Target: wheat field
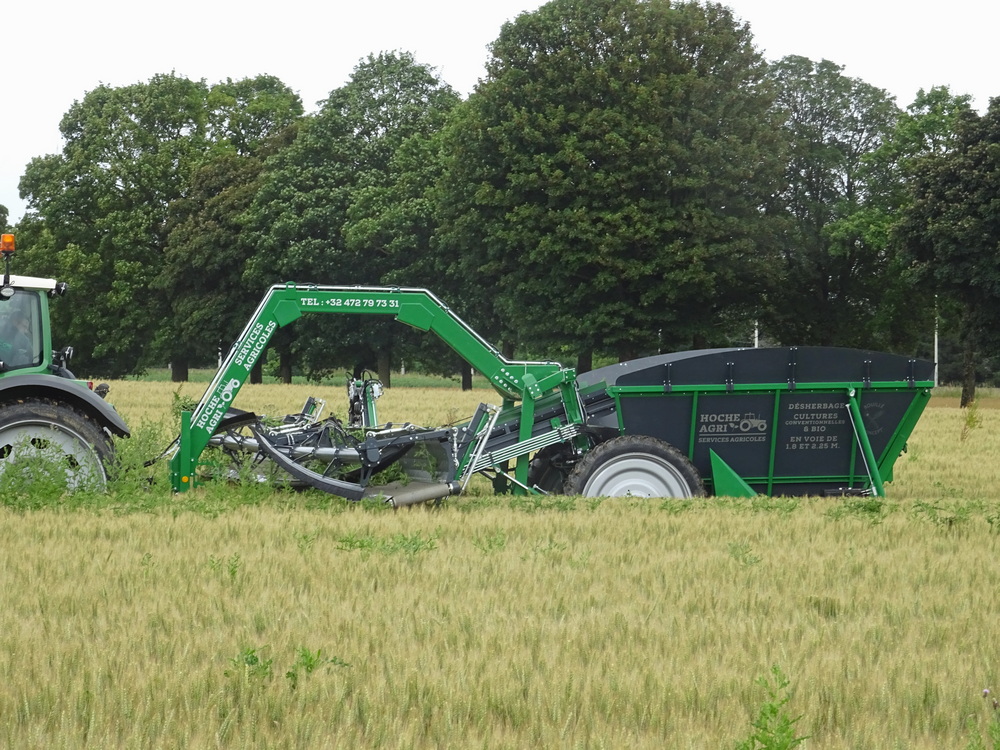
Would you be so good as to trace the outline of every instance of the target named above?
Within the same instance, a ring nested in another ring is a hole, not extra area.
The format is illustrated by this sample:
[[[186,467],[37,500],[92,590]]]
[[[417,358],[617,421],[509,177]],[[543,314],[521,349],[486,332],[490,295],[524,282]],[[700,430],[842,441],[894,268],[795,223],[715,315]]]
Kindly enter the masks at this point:
[[[87,508],[0,509],[4,606],[0,612],[0,745],[12,748],[730,748],[747,738],[768,692],[758,679],[777,665],[790,681],[784,707],[807,748],[974,748],[996,720],[982,689],[1000,688],[1000,642],[994,601],[998,583],[1000,411],[981,407],[971,430],[969,413],[930,402],[882,504],[863,499],[787,499],[667,501],[502,498],[483,493],[401,511],[328,499],[310,500],[260,487],[209,486],[172,500],[162,487],[112,489],[112,501]],[[431,389],[390,389],[379,403],[382,419],[437,424],[466,418],[485,394]],[[168,434],[175,385],[113,382],[110,398],[131,424],[158,424]],[[344,393],[323,394],[307,386],[247,386],[235,405],[274,415],[298,410],[307,395],[329,398],[328,413],[344,409]]]

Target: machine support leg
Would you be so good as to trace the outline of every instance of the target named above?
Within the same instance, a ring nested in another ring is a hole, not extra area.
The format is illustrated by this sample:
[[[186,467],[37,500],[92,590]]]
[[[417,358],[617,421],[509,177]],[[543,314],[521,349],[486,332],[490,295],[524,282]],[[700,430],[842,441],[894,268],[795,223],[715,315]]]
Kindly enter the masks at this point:
[[[871,482],[873,493],[880,498],[885,496],[884,486],[875,456],[864,424],[856,389],[851,389],[848,393],[848,406],[855,434],[863,455],[867,472]]]
[[[191,452],[191,427],[192,411],[181,411],[181,426],[176,468],[173,480],[174,485],[173,489],[177,492],[185,492],[193,486],[194,480],[193,462]]]
[[[535,407],[534,400],[526,395],[521,405],[521,419],[519,427],[519,441],[526,441],[530,439],[534,418]],[[526,454],[517,458],[514,471],[515,482],[511,492],[516,495],[528,494],[526,490],[530,456]]]

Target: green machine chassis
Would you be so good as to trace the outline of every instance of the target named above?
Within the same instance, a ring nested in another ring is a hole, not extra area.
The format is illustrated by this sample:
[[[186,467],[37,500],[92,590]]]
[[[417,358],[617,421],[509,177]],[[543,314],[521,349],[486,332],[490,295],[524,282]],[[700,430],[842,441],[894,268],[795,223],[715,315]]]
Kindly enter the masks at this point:
[[[511,479],[520,487],[526,487],[529,455],[550,443],[576,439],[582,432],[585,418],[575,384],[575,372],[555,362],[509,361],[429,291],[416,288],[300,285],[291,282],[270,288],[193,412],[183,414],[178,450],[170,461],[171,481],[175,491],[183,492],[195,484],[199,459],[229,411],[230,406],[276,330],[290,324],[302,316],[311,313],[385,315],[418,329],[436,334],[488,380],[504,402],[503,410],[482,413],[470,429],[483,436],[483,428],[516,419],[517,440],[500,453],[486,450],[483,440],[464,440],[462,455],[456,457],[457,479],[490,468],[506,473],[509,461],[516,463]],[[552,420],[556,425],[541,436],[536,434],[534,403],[548,394],[557,394],[561,416]],[[373,444],[369,450],[377,452],[380,446]]]
[[[602,368],[581,376],[553,361],[508,361],[428,290],[414,288],[300,285],[291,282],[270,288],[194,411],[182,414],[181,434],[170,467],[172,485],[178,493],[197,485],[202,454],[209,445],[254,452],[305,484],[352,499],[381,496],[398,506],[460,493],[474,473],[490,477],[497,491],[691,496],[707,492],[722,495],[884,494],[884,485],[930,397],[933,363],[884,353],[822,347],[708,350],[661,355]],[[355,381],[365,395],[363,437],[355,438],[337,424],[324,426],[309,417],[309,407],[283,428],[271,431],[256,421],[247,437],[234,434],[232,424],[257,420],[255,415],[244,417],[230,406],[276,330],[309,313],[383,315],[439,337],[489,381],[503,406],[481,406],[467,424],[441,429],[374,425],[373,389]],[[440,470],[433,476],[405,471],[413,485],[383,489],[370,482],[375,473],[404,458],[416,445],[434,453]]]

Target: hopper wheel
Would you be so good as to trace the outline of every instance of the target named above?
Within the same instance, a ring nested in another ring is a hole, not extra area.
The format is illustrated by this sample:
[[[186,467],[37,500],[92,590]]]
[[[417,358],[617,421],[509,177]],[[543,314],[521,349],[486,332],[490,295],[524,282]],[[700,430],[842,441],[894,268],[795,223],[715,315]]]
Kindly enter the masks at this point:
[[[592,497],[660,497],[687,498],[705,495],[704,487],[698,471],[684,455],[670,444],[649,436],[624,435],[604,442],[588,452],[576,465],[566,481],[565,493]]]
[[[51,475],[52,471],[63,474],[68,488],[103,487],[107,480],[106,464],[111,460],[114,450],[109,436],[94,420],[72,406],[57,400],[31,397],[9,402],[0,403],[0,476],[10,467],[23,460],[29,469],[36,468]]]

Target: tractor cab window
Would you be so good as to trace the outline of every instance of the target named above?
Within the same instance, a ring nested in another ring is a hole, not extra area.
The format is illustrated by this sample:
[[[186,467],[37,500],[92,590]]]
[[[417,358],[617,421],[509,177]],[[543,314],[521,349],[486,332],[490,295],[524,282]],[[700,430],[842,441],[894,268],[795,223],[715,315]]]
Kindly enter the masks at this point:
[[[40,305],[37,293],[17,289],[13,296],[5,302],[0,302],[0,359],[6,370],[40,365],[42,359],[42,331],[40,323]]]

